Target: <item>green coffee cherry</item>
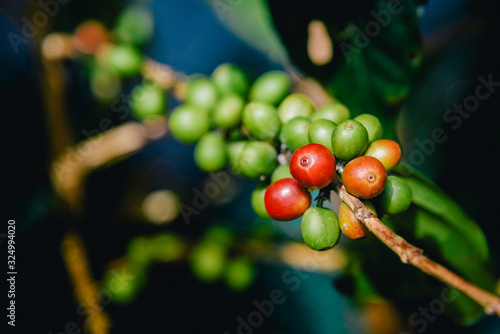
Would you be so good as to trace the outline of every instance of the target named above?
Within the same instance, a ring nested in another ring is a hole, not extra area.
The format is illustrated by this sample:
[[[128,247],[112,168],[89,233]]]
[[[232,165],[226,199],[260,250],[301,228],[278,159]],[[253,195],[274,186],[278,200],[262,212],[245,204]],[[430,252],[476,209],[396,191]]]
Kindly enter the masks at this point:
[[[194,152],[194,160],[200,169],[206,172],[214,172],[224,168],[228,160],[226,145],[223,135],[217,132],[209,132],[202,136],[196,145]]]
[[[185,98],[186,102],[190,103],[208,110],[214,106],[217,101],[218,97],[218,92],[215,86],[212,81],[208,78],[204,77],[192,77],[188,82],[186,89],[186,94]]]
[[[173,234],[167,233],[162,233],[153,237],[151,241],[151,247],[152,245],[151,253],[152,257],[155,261],[162,262],[167,262],[175,260],[179,258],[185,248],[185,244],[183,240],[179,237]]]
[[[245,102],[243,97],[237,94],[233,93],[229,93],[221,97],[217,102],[211,114],[212,121],[216,127],[220,127],[222,129],[228,129],[232,128],[236,126],[240,123],[243,110]]]
[[[341,160],[348,161],[363,154],[368,145],[368,133],[362,124],[354,120],[350,120],[341,123],[335,128],[332,134],[332,144],[334,155]]]
[[[229,228],[225,226],[221,225],[212,225],[205,231],[204,240],[209,241],[217,243],[221,245],[228,246],[230,245],[234,238],[234,234],[232,230]]]
[[[362,114],[358,116],[353,119],[361,123],[366,129],[368,133],[369,143],[370,144],[375,141],[382,139],[383,135],[383,130],[382,125],[379,119],[373,115],[369,114]]]
[[[312,207],[307,209],[303,216],[301,223],[301,228],[302,236],[305,242],[311,249],[319,251],[330,249],[336,245],[340,237],[340,227],[337,215],[329,209],[317,207]]]
[[[335,124],[339,124],[350,119],[350,113],[346,106],[338,102],[330,102],[318,108],[315,113],[311,116],[311,120],[314,121],[318,119],[326,119],[331,121],[335,123]]]
[[[115,99],[121,91],[122,87],[121,80],[116,70],[107,66],[103,65],[99,65],[92,68],[89,75],[90,87],[93,95],[99,100],[108,103]]]
[[[131,77],[136,75],[140,73],[142,66],[143,62],[143,58],[140,52],[134,47],[130,45],[115,45],[109,50],[105,56],[105,64],[109,66],[118,72],[121,76],[126,77]]]
[[[129,242],[127,248],[127,256],[133,264],[139,267],[147,267],[151,263],[152,257],[152,243],[150,239],[145,237],[140,236],[136,237]]]
[[[190,266],[193,273],[200,280],[207,282],[213,282],[220,278],[225,272],[227,251],[225,247],[218,243],[211,241],[202,241],[193,248],[190,258]]]
[[[246,290],[252,283],[255,277],[255,269],[253,263],[248,259],[244,257],[239,257],[229,262],[226,268],[224,275],[225,280],[228,287],[232,290],[238,292]]]
[[[235,142],[231,142],[227,144],[227,149],[229,161],[229,164],[232,170],[238,173],[240,173],[241,169],[240,163],[239,161],[241,153],[243,149],[247,143],[246,141],[239,141]]]
[[[116,25],[113,31],[114,37],[120,42],[127,44],[132,44],[138,46],[144,45],[151,38],[153,31],[153,20],[151,12],[147,9],[139,6],[135,6],[123,11],[118,18]]]
[[[271,71],[263,74],[257,78],[250,88],[249,95],[249,100],[255,100],[271,104],[276,105],[287,95],[290,90],[291,86],[291,82],[289,78],[285,72],[279,71]]]
[[[257,101],[252,101],[244,109],[242,118],[243,124],[250,134],[250,135],[256,139],[265,141],[274,139],[278,136],[281,125],[278,115],[275,108],[269,104]]]
[[[148,83],[136,87],[131,94],[131,110],[134,116],[141,121],[154,116],[160,116],[166,113],[166,95],[162,88],[152,83]]]
[[[332,134],[336,126],[334,123],[326,119],[318,119],[314,121],[309,125],[308,133],[309,143],[317,143],[323,145],[333,152],[332,141]]]
[[[270,185],[266,182],[259,182],[256,187],[252,194],[251,199],[251,204],[253,209],[259,217],[263,218],[264,219],[272,219],[270,215],[267,212],[266,207],[265,209],[264,199],[265,191],[267,190],[267,186]]]
[[[240,155],[239,160],[240,169],[239,172],[244,175],[250,178],[258,178],[261,176],[265,176],[270,175],[276,166],[277,162],[277,154],[275,148],[267,142],[255,141],[251,141],[245,145]]]
[[[299,148],[305,145],[309,144],[308,129],[311,122],[309,119],[302,117],[296,117],[285,124],[282,128],[280,135],[280,141],[285,144],[292,152]]]
[[[278,108],[278,112],[281,122],[284,124],[297,117],[301,117],[310,118],[313,114],[315,109],[314,105],[310,99],[306,96],[297,92],[286,97],[280,104]]]
[[[391,175],[387,177],[387,178],[384,190],[380,195],[380,203],[383,210],[385,212],[388,214],[397,214],[406,211],[409,207],[411,203],[412,197],[411,189],[402,177]]]
[[[227,63],[218,66],[212,73],[211,77],[220,94],[235,93],[243,95],[245,94],[247,90],[249,85],[249,81],[248,77],[244,71],[239,67],[233,64]]]
[[[210,124],[208,112],[207,110],[201,108],[191,104],[185,103],[175,108],[171,113],[168,124],[173,137],[183,143],[194,143],[204,134],[209,130]]]
[[[105,272],[102,284],[103,288],[111,295],[111,299],[113,303],[125,305],[130,303],[135,299],[146,282],[146,278],[142,269],[130,263],[123,263]]]
[[[284,165],[279,165],[273,172],[271,176],[270,182],[272,183],[280,179],[293,177],[292,176],[290,172],[290,168],[289,164],[282,164]]]

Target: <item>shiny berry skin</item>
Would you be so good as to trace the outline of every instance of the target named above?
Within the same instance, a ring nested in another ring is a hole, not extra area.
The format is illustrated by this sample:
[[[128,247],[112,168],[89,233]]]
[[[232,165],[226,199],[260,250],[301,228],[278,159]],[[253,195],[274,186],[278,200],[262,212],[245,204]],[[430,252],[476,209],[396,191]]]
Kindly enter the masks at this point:
[[[251,196],[251,203],[252,207],[257,215],[262,218],[265,219],[271,219],[271,218],[267,212],[265,207],[264,200],[265,193],[267,189],[268,185],[268,184],[264,182],[261,182],[257,184],[257,185]]]
[[[305,243],[312,249],[318,251],[328,250],[336,245],[340,238],[340,234],[339,221],[337,215],[329,209],[318,207],[311,207],[305,212],[301,222],[301,233]]]
[[[371,156],[376,158],[383,164],[387,171],[391,170],[400,162],[401,158],[401,149],[399,145],[395,142],[391,140],[383,139],[376,141],[369,145],[364,155]]]
[[[380,197],[380,203],[382,208],[385,213],[390,214],[397,214],[406,211],[409,207],[411,203],[412,199],[412,193],[410,188],[406,182],[403,178],[396,176],[392,175],[387,178],[387,183],[385,188]]]
[[[292,175],[299,183],[308,188],[313,189],[320,189],[325,187],[331,183],[335,176],[336,168],[336,164],[334,156],[328,148],[320,144],[313,143],[304,146],[296,150],[293,154],[290,161],[290,171]]]
[[[308,97],[303,94],[299,93],[294,93],[287,96],[280,104],[278,108],[278,113],[282,123],[284,124],[297,117],[301,117],[310,118],[315,110],[314,104]]]
[[[318,119],[326,119],[331,121],[336,124],[339,124],[350,119],[350,113],[346,106],[336,101],[334,101],[323,105],[316,110],[311,117],[311,121],[314,121]]]
[[[353,119],[359,122],[364,126],[368,133],[369,141],[369,143],[373,143],[375,141],[382,139],[383,135],[383,130],[382,125],[380,121],[376,116],[369,114],[362,114],[358,116]]]
[[[279,71],[271,71],[263,74],[256,79],[250,88],[249,93],[249,100],[255,100],[267,103],[274,105],[278,104],[287,94],[290,90],[291,86],[291,80],[285,72]]]
[[[335,155],[339,160],[349,161],[363,154],[368,145],[368,133],[366,129],[362,124],[355,120],[349,120],[339,124],[332,132],[332,147]]]
[[[343,233],[348,237],[355,240],[364,238],[370,234],[370,232],[367,227],[358,220],[353,212],[345,203],[341,203],[339,213],[339,217],[340,227]],[[377,216],[374,206],[369,202],[364,202],[365,206],[376,216]]]
[[[361,156],[350,161],[344,168],[342,176],[342,181],[347,191],[358,198],[369,199],[378,195],[383,191],[387,177],[387,173],[383,164],[376,158],[368,156]]]
[[[307,188],[301,185],[293,178],[284,178],[272,183],[267,189],[264,198],[265,207],[269,215],[274,219],[280,221],[289,221],[294,220],[302,216],[306,210],[311,206],[311,196]]]
[[[281,130],[279,137],[281,142],[285,144],[291,151],[295,151],[297,149],[305,145],[309,144],[308,129],[311,122],[310,120],[304,117],[296,117],[284,125]]]

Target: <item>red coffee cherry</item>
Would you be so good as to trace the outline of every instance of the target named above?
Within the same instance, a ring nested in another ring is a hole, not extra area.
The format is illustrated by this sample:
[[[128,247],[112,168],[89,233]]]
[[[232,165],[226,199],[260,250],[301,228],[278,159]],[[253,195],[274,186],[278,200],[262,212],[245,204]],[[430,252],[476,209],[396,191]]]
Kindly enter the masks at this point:
[[[344,235],[354,240],[363,238],[367,237],[370,233],[367,227],[358,220],[352,210],[343,202],[340,207],[339,213],[339,217],[340,227]],[[376,216],[377,216],[374,206],[369,202],[364,202],[365,206]]]
[[[302,216],[306,210],[311,206],[311,196],[307,188],[301,185],[293,178],[284,178],[272,183],[267,189],[264,198],[265,207],[268,213],[273,219],[281,221],[289,221],[294,220]]]
[[[290,171],[292,175],[299,183],[308,188],[315,189],[320,189],[325,187],[333,181],[336,170],[336,162],[334,156],[328,148],[321,144],[311,143],[296,150],[293,154],[290,161]]]
[[[401,149],[399,145],[394,141],[385,139],[381,139],[376,141],[369,145],[364,155],[367,156],[371,156],[376,158],[383,164],[387,171],[391,170],[400,162],[401,158]]]
[[[348,192],[357,197],[365,199],[369,199],[378,195],[383,191],[387,177],[387,173],[383,164],[376,158],[369,156],[362,156],[352,160],[345,166],[342,177],[343,184]]]

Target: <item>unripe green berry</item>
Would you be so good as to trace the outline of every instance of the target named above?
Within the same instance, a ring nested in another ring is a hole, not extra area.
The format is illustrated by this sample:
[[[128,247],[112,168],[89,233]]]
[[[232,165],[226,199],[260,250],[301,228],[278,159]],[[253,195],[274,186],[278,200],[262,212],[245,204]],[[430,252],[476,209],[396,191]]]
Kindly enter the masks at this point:
[[[263,74],[255,80],[250,89],[249,94],[249,100],[255,100],[271,104],[276,105],[283,99],[290,90],[291,86],[290,80],[288,76],[285,72],[279,71],[271,71]]]
[[[205,282],[213,282],[220,278],[223,274],[226,266],[227,257],[227,251],[225,247],[219,243],[208,240],[199,243],[194,247],[191,253],[190,262],[191,269],[196,277]]]
[[[328,148],[333,153],[332,140],[332,134],[336,126],[335,123],[325,119],[318,119],[314,121],[309,125],[308,133],[309,143],[316,143],[321,144]]]
[[[387,177],[385,188],[380,195],[380,203],[383,210],[385,212],[388,214],[397,214],[406,211],[409,207],[411,203],[412,197],[412,193],[410,188],[403,178],[391,175]]]
[[[332,146],[334,155],[341,160],[348,161],[363,154],[368,145],[368,132],[362,124],[354,120],[350,120],[341,123],[335,128],[332,134]]]
[[[243,257],[239,257],[229,262],[226,268],[224,276],[227,286],[232,290],[238,292],[246,290],[252,283],[255,277],[255,269],[253,263],[248,259]]]
[[[239,166],[240,164],[239,172],[244,175],[250,178],[257,178],[270,175],[276,166],[277,162],[277,153],[274,147],[267,142],[255,141],[251,141],[244,146],[239,158]]]
[[[242,119],[243,124],[250,134],[250,135],[256,139],[265,141],[274,139],[278,136],[281,126],[279,118],[275,108],[269,104],[257,101],[252,101],[244,107]]]
[[[292,152],[299,148],[305,145],[309,144],[308,129],[311,122],[309,119],[302,117],[296,117],[287,123],[283,125],[280,135],[280,141],[285,144]]]
[[[224,168],[228,159],[226,145],[223,135],[217,132],[209,132],[202,136],[196,146],[194,152],[194,160],[200,169],[206,172],[214,172]]]
[[[151,253],[152,257],[155,261],[162,262],[168,262],[179,258],[179,257],[185,248],[185,244],[183,240],[178,236],[173,234],[167,233],[161,233],[151,238]]]
[[[291,178],[292,176],[290,172],[290,168],[289,164],[283,164],[276,167],[271,176],[270,182],[272,183],[278,180],[285,178]]]
[[[329,209],[318,207],[312,207],[307,209],[302,218],[301,227],[302,236],[305,242],[311,249],[319,251],[330,249],[336,245],[340,238],[340,227],[337,215]]]
[[[272,219],[270,215],[267,213],[264,202],[264,196],[267,189],[268,183],[264,182],[259,182],[256,187],[252,194],[251,199],[251,204],[253,209],[259,217],[263,218],[264,219]]]
[[[306,96],[300,93],[293,93],[286,97],[280,104],[278,108],[278,112],[281,122],[284,124],[297,117],[301,117],[310,118],[313,113],[315,109],[314,105],[310,99]]]
[[[336,102],[331,102],[323,105],[316,110],[311,117],[311,120],[314,121],[318,119],[326,119],[331,121],[335,123],[335,124],[339,124],[350,119],[350,113],[346,106],[340,103],[335,101]]]
[[[140,46],[146,43],[152,35],[153,29],[153,21],[151,12],[145,8],[137,6],[135,6],[123,11],[118,18],[117,23],[113,32],[116,39],[120,42]]]
[[[241,121],[241,117],[245,102],[242,96],[234,93],[230,93],[221,97],[217,102],[211,114],[212,121],[216,127],[220,127],[222,129],[228,129],[237,126]]]
[[[238,66],[229,63],[225,63],[218,66],[212,73],[211,77],[220,94],[235,93],[243,95],[245,94],[248,88],[249,84],[249,80],[245,72]]]
[[[361,123],[366,129],[368,133],[369,144],[374,142],[375,141],[382,139],[383,135],[383,130],[382,125],[379,119],[373,115],[369,114],[362,114],[358,116],[353,119]]]
[[[229,166],[230,164],[231,169],[237,173],[241,173],[241,167],[239,161],[240,156],[243,149],[247,143],[246,141],[239,141],[235,142],[231,142],[227,144],[227,149],[229,161]]]
[[[134,47],[130,45],[116,45],[110,48],[105,56],[105,63],[118,72],[121,76],[126,77],[131,77],[137,75],[141,70],[143,62],[143,58],[140,52]]]
[[[208,111],[197,106],[186,103],[179,106],[174,109],[171,114],[168,121],[169,128],[174,138],[183,143],[194,143],[204,134],[209,130],[210,124],[208,113]]]
[[[164,114],[166,110],[166,95],[164,90],[160,87],[152,83],[151,83],[138,86],[132,91],[131,96],[131,110],[135,117],[140,120],[145,120],[148,118],[155,116],[160,116]]]
[[[204,77],[194,77],[189,80],[186,88],[186,92],[185,101],[189,103],[203,108],[209,110],[214,106],[217,101],[218,97],[218,92],[215,86],[212,81],[208,78]]]

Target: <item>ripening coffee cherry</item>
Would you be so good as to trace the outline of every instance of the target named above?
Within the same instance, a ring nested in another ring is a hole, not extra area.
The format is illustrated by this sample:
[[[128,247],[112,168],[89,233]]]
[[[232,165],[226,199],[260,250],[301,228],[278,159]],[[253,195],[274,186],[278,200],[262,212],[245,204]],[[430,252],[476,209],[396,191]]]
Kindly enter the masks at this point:
[[[318,251],[328,250],[336,245],[340,238],[340,232],[339,221],[336,214],[329,209],[318,207],[309,207],[304,214],[301,223],[301,232],[305,243],[312,249]]]
[[[252,101],[244,107],[242,119],[243,124],[250,134],[250,135],[256,139],[265,141],[277,138],[281,127],[281,124],[275,107],[269,104],[257,101]]]
[[[233,64],[225,63],[218,66],[213,72],[211,76],[212,80],[217,88],[220,94],[236,93],[241,95],[245,94],[247,90],[249,85],[249,81],[248,77],[244,71],[238,66]]]
[[[306,96],[300,93],[293,93],[286,97],[280,104],[278,108],[278,112],[281,122],[284,124],[297,117],[304,117],[309,119],[313,113],[315,109],[313,102]]]
[[[140,73],[143,63],[143,58],[140,52],[134,47],[130,45],[115,45],[108,50],[105,56],[104,60],[105,64],[109,66],[118,72],[121,76],[126,77],[131,77],[136,75]]]
[[[208,78],[204,77],[193,77],[189,79],[186,89],[185,101],[189,103],[200,107],[208,110],[214,107],[217,101],[218,97],[218,92],[215,86],[212,81]]]
[[[226,266],[227,258],[227,249],[222,244],[209,240],[198,243],[195,247],[194,247],[190,255],[190,266],[193,273],[200,280],[207,282],[213,282],[222,277]]]
[[[75,49],[83,53],[92,54],[97,50],[105,43],[109,40],[109,33],[106,28],[102,23],[93,20],[89,20],[82,23],[78,26],[73,36],[73,44]]]
[[[208,111],[197,106],[186,103],[175,108],[171,113],[168,122],[169,128],[174,138],[180,142],[185,143],[194,143],[204,134],[209,130],[210,124]]]
[[[240,156],[243,149],[247,143],[246,141],[237,141],[235,142],[231,142],[227,144],[227,148],[229,163],[230,168],[238,174],[241,173],[241,169],[239,161]]]
[[[287,95],[290,90],[291,86],[291,82],[288,76],[285,72],[279,71],[271,71],[263,74],[257,78],[250,88],[249,95],[249,100],[255,100],[271,104],[276,105]]]
[[[264,182],[259,182],[256,187],[252,194],[251,199],[251,204],[253,209],[259,217],[263,218],[264,219],[272,219],[270,215],[267,213],[264,202],[264,198],[268,185],[268,183]]]
[[[311,122],[309,119],[302,117],[297,117],[285,124],[283,126],[280,133],[280,141],[286,145],[292,152],[301,147],[305,145],[309,144],[308,129]]]
[[[250,141],[243,148],[239,158],[239,171],[241,174],[250,178],[257,178],[270,175],[276,166],[277,162],[277,153],[274,147],[267,142],[257,141]]]
[[[353,119],[359,122],[364,126],[368,133],[368,135],[369,143],[373,143],[375,141],[382,139],[383,135],[383,130],[382,125],[379,119],[373,115],[369,114],[362,114],[358,116]]]
[[[290,161],[290,171],[292,175],[299,183],[308,188],[313,189],[320,189],[326,187],[333,181],[336,171],[336,164],[334,156],[328,148],[320,144],[312,143],[299,148],[293,154]]]
[[[385,139],[381,139],[376,141],[369,145],[364,155],[369,156],[375,157],[383,164],[387,171],[391,170],[400,162],[401,158],[401,149],[399,145],[394,141]]]
[[[396,176],[392,175],[387,178],[386,185],[384,190],[380,196],[380,204],[383,211],[388,214],[397,214],[406,211],[409,207],[411,203],[412,199],[412,193],[410,188],[406,182],[403,178]]]
[[[370,232],[367,227],[358,220],[352,210],[342,201],[339,212],[339,217],[340,227],[342,231],[345,235],[351,239],[360,239],[364,238],[370,234]],[[377,214],[375,208],[372,203],[368,201],[364,203],[367,208],[377,217]]]
[[[255,277],[255,269],[253,264],[248,258],[244,257],[239,257],[235,259],[230,261],[226,267],[224,275],[225,281],[228,287],[232,290],[238,292],[246,290],[252,283]]]
[[[311,206],[311,196],[307,188],[301,185],[293,178],[284,178],[273,183],[268,187],[264,197],[264,201],[267,213],[274,219],[280,221],[289,221],[294,220],[302,216],[306,210]]]
[[[350,119],[350,113],[346,106],[336,101],[334,101],[323,105],[316,110],[311,117],[311,120],[314,121],[318,119],[326,119],[331,121],[336,124],[339,124]]]
[[[323,145],[328,148],[332,153],[333,151],[332,142],[331,137],[332,139],[332,134],[336,126],[335,123],[325,119],[318,119],[314,121],[309,125],[308,133],[309,143],[317,143]]]
[[[332,145],[335,156],[341,160],[348,161],[363,154],[368,145],[368,132],[362,124],[354,120],[348,120],[337,125],[332,134]]]
[[[131,110],[134,116],[141,121],[156,116],[160,116],[166,113],[166,95],[164,90],[160,87],[153,83],[147,83],[136,87],[131,94]]]
[[[276,167],[271,176],[270,181],[272,183],[280,179],[287,178],[291,178],[292,176],[290,172],[290,168],[289,164],[283,164]]]
[[[151,38],[153,31],[153,21],[152,14],[146,7],[135,6],[123,11],[118,18],[116,25],[113,31],[114,37],[120,42],[127,44],[132,44],[138,46],[144,45]]]
[[[378,159],[368,156],[361,156],[350,161],[344,168],[342,176],[342,181],[347,191],[358,198],[369,199],[378,195],[383,191],[387,177],[386,171],[383,165]]]
[[[233,93],[229,93],[224,95],[218,100],[211,113],[211,118],[215,126],[224,129],[228,129],[232,128],[236,126],[241,122],[241,118],[245,102],[243,97],[241,95]]]
[[[217,132],[208,132],[202,136],[196,145],[194,152],[194,161],[200,169],[206,172],[213,172],[218,171],[224,168],[228,160],[228,157],[225,140],[222,134]]]

